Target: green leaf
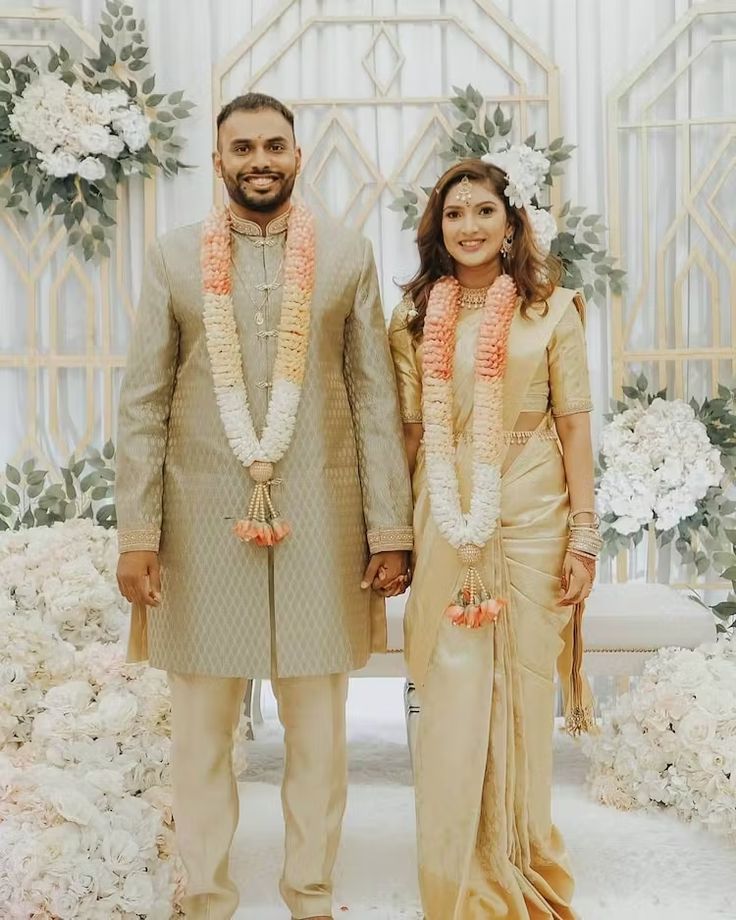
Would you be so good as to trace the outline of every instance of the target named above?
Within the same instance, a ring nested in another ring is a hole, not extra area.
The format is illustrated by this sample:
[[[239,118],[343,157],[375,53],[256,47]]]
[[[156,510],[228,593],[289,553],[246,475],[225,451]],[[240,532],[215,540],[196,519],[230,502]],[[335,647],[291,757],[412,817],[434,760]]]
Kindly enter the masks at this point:
[[[153,90],[155,86],[155,75],[152,75],[144,81],[142,85],[141,90],[144,95],[150,94]]]
[[[99,26],[101,31],[108,39],[114,39],[114,31],[109,25],[103,24]]]
[[[35,485],[30,485],[26,491],[26,493],[29,499],[35,499],[40,495],[43,490],[43,485],[40,483]]]
[[[133,60],[129,65],[129,70],[136,72],[142,70],[147,66],[145,62],[138,60]]]
[[[645,393],[648,388],[648,381],[646,376],[642,372],[638,377],[636,382],[638,390]]]
[[[74,503],[70,502],[65,504],[64,511],[63,515],[65,520],[73,520],[76,516],[76,509]]]
[[[165,98],[164,94],[153,94],[155,95],[150,95],[146,101],[146,105],[152,108],[154,108],[160,104],[163,100]]]
[[[6,488],[6,499],[9,504],[14,507],[18,507],[20,504],[20,495],[12,486],[8,485]]]
[[[505,119],[502,111],[500,105],[496,107],[496,108],[493,114],[493,120],[496,126],[500,127],[504,123]]]
[[[173,113],[176,118],[181,119],[189,117],[190,113],[187,109],[179,106],[178,106],[173,109]]]
[[[27,474],[27,481],[29,485],[34,486],[38,485],[43,483],[47,475],[47,471],[43,470],[36,470]]]
[[[0,64],[5,70],[9,70],[12,66],[12,62],[10,58],[6,52],[0,50]]]
[[[102,500],[107,497],[108,491],[106,487],[97,486],[91,490],[91,498],[96,501]]]
[[[145,46],[141,46],[132,51],[132,57],[136,60],[140,60],[144,58],[148,52],[149,48]]]
[[[113,527],[116,523],[116,510],[114,505],[110,504],[103,507],[98,510],[96,516],[98,523],[103,524],[109,524]]]
[[[31,458],[23,463],[21,467],[21,472],[26,476],[34,470],[35,466],[35,459]]]
[[[16,485],[20,484],[21,480],[21,475],[19,471],[14,467],[7,463],[5,471],[6,477],[9,482]]]

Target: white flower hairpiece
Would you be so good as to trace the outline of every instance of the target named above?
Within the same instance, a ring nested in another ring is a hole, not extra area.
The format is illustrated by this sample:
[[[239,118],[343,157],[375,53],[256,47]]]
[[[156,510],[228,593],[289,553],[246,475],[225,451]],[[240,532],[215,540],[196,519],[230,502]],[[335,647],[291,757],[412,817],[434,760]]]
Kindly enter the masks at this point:
[[[533,200],[539,198],[550,164],[549,160],[539,151],[523,144],[485,154],[481,158],[483,162],[496,166],[507,175],[505,194],[512,206],[526,211],[533,229],[538,248],[545,255],[549,253],[552,241],[557,235],[558,231],[554,217],[547,211],[532,205]]]

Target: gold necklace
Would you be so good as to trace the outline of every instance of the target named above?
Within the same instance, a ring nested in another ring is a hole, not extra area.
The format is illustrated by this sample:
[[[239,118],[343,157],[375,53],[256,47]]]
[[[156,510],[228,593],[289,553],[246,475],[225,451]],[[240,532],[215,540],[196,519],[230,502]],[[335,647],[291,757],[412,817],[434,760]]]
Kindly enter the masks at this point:
[[[482,308],[485,304],[489,287],[477,288],[469,288],[460,285],[460,306],[465,309],[474,310]]]

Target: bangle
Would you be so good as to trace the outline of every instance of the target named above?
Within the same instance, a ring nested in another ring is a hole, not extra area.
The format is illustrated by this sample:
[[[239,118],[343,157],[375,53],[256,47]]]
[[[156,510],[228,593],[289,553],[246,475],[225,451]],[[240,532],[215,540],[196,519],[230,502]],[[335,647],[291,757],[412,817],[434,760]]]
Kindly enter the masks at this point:
[[[569,550],[569,553],[576,558],[582,563],[590,577],[592,582],[595,580],[596,570],[596,558],[574,550]]]
[[[583,508],[570,512],[568,518],[569,527],[575,527],[579,526],[588,527],[599,529],[601,524],[601,520],[599,514],[592,508],[591,509]],[[575,521],[576,516],[581,514],[591,514],[593,517],[593,521],[582,524],[576,524]]]

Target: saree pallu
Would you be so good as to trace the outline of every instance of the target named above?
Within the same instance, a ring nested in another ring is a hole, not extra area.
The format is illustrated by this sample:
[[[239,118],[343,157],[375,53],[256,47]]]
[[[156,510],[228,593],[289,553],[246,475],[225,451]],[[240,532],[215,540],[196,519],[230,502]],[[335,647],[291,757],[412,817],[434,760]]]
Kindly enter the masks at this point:
[[[555,671],[560,659],[569,675],[572,608],[558,606],[561,572],[567,544],[569,503],[560,444],[550,434],[552,418],[548,413],[503,474],[500,528],[485,547],[479,564],[481,576],[491,593],[508,601],[496,625],[476,629],[457,628],[442,615],[465,576],[455,549],[441,537],[431,514],[422,446],[414,473],[415,537],[414,577],[405,619],[406,654],[410,677],[418,689],[421,710],[416,731],[415,772],[420,890],[427,920],[576,920],[571,904],[574,884],[562,839],[551,819]],[[462,433],[472,431],[472,357],[478,318],[462,318],[458,327],[454,403],[454,429],[460,433],[455,451],[462,505],[468,507],[472,482],[472,441]],[[511,431],[523,401],[526,378],[532,374],[548,339],[543,336],[509,372],[507,429]],[[569,697],[569,679],[562,684]]]

